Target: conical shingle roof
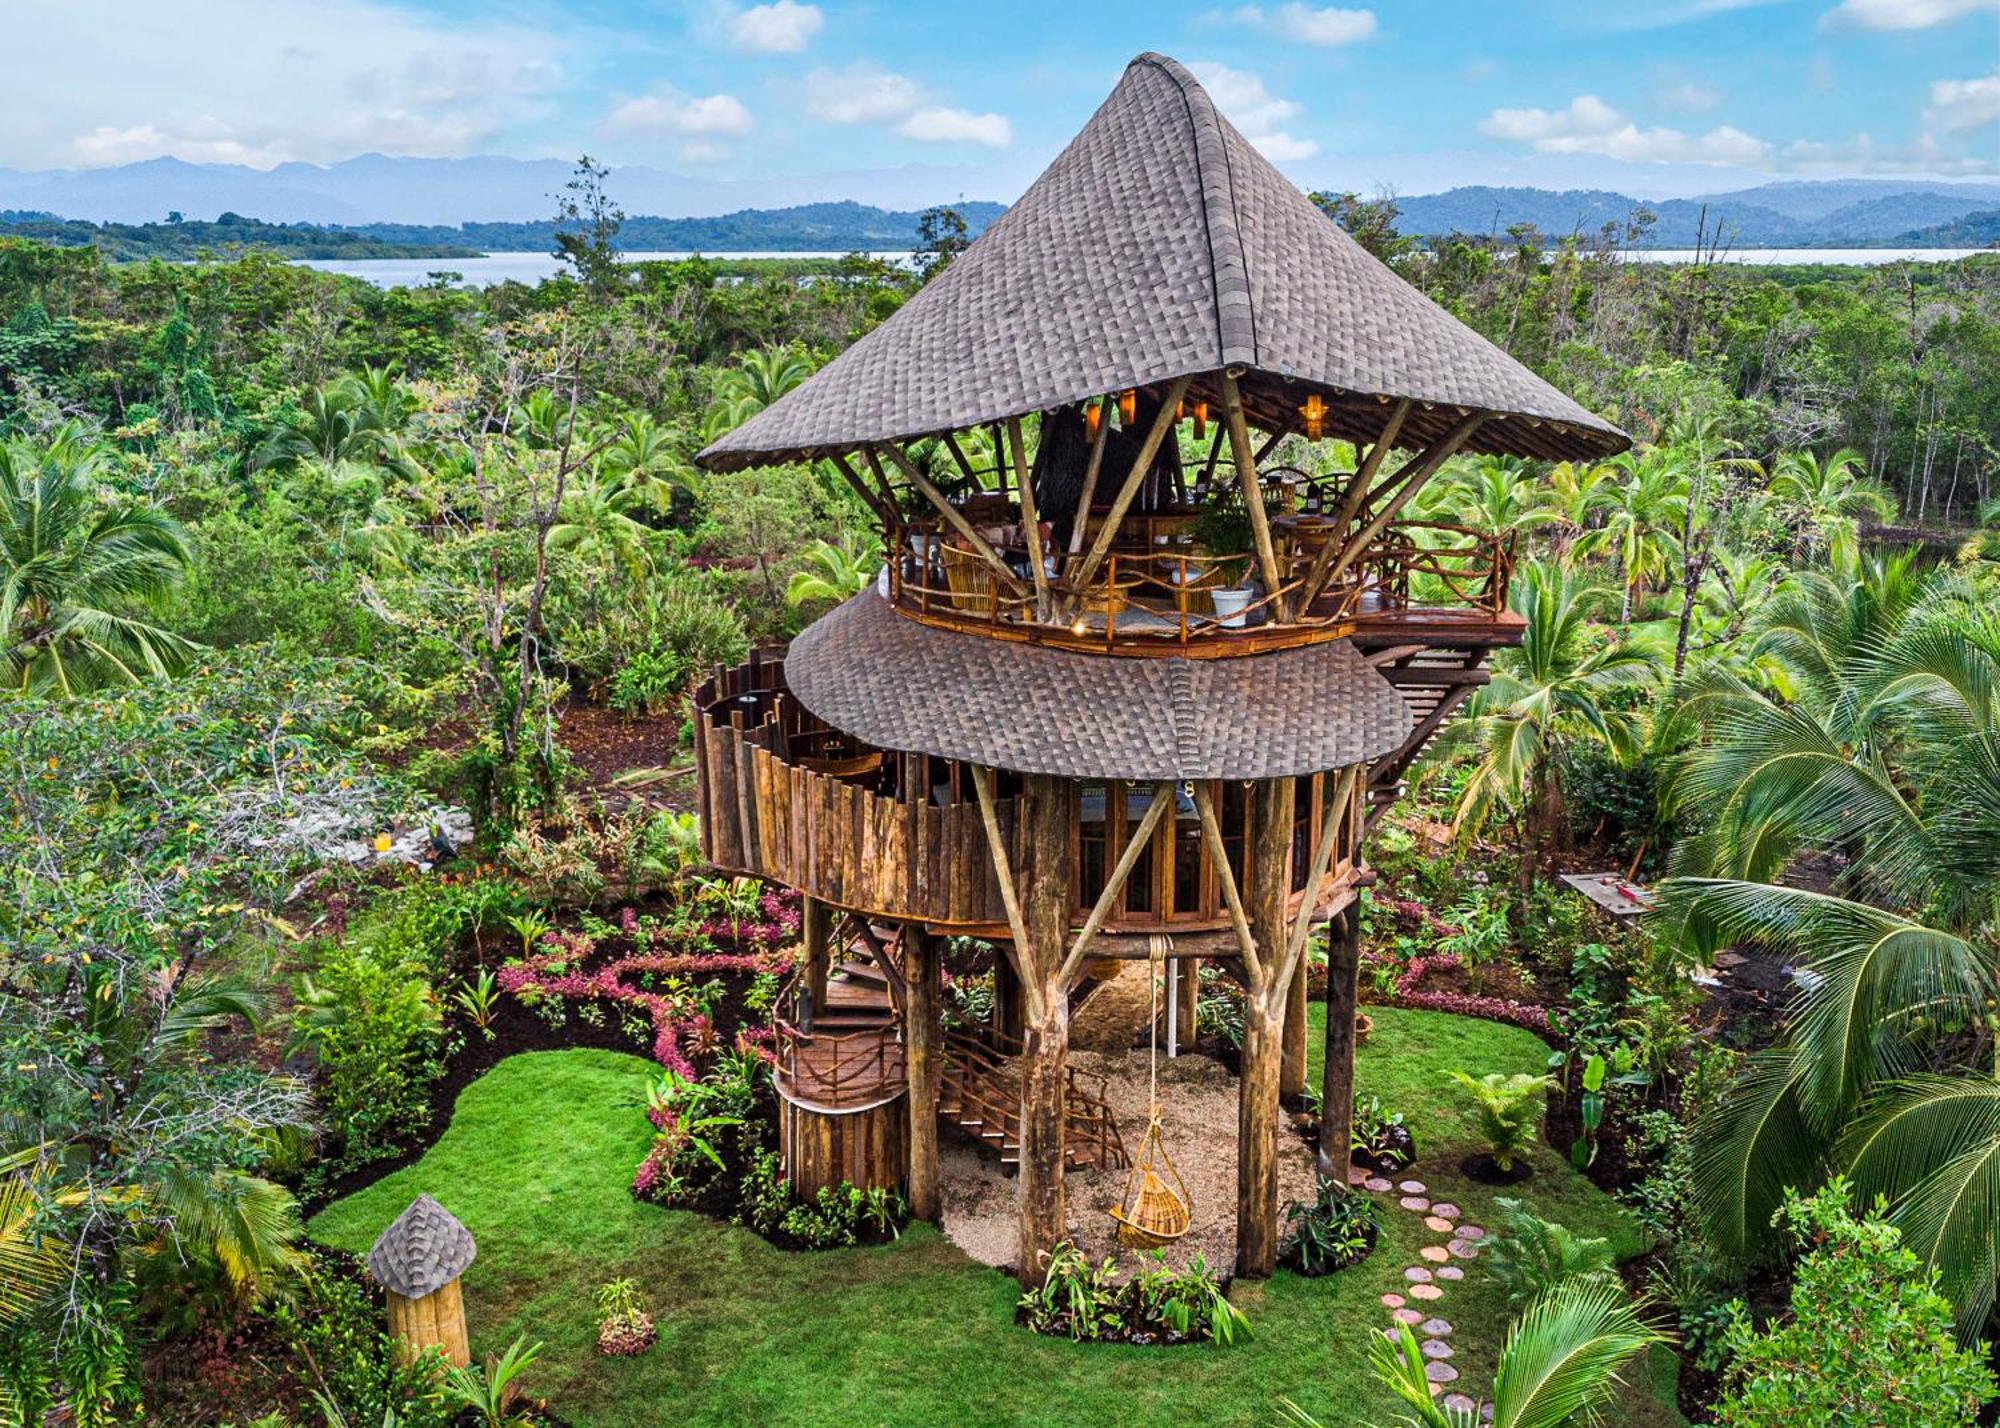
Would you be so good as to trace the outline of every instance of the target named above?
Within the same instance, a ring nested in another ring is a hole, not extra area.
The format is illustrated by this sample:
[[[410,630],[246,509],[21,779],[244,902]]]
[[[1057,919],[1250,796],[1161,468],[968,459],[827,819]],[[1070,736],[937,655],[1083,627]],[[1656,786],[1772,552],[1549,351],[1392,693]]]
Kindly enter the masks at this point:
[[[1397,444],[1415,447],[1443,435],[1467,410],[1493,413],[1465,449],[1529,457],[1589,458],[1621,451],[1629,440],[1444,311],[1356,244],[1224,120],[1196,79],[1175,60],[1149,53],[1134,59],[1108,99],[1029,190],[935,281],[800,387],[703,451],[700,464],[724,470],[850,450],[1042,411],[1098,394],[1193,375],[1203,396],[1202,376],[1237,366],[1252,419],[1276,427],[1312,391],[1330,400],[1329,434],[1372,441],[1397,397],[1416,401]]]
[[[411,1299],[427,1296],[460,1276],[475,1258],[476,1248],[471,1233],[428,1194],[419,1194],[406,1210],[381,1234],[368,1253],[366,1264],[372,1276],[389,1291]]]

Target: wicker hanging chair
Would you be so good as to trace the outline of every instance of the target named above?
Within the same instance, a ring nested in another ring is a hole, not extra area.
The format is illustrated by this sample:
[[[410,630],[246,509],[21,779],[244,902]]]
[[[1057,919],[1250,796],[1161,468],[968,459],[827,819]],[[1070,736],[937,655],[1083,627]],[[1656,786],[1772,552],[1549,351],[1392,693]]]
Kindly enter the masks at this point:
[[[1192,1208],[1185,1186],[1164,1146],[1157,1091],[1159,988],[1167,939],[1156,936],[1151,945],[1152,1005],[1148,1128],[1132,1164],[1120,1206],[1108,1212],[1117,1223],[1119,1242],[1134,1248],[1158,1248],[1181,1238],[1191,1226]]]

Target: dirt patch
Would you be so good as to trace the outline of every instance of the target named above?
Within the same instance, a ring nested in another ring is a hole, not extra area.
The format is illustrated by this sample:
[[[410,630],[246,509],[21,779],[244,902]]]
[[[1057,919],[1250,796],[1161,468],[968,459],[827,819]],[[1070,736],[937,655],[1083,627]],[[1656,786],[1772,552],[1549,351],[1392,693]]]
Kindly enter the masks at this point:
[[[1166,1249],[1167,1262],[1182,1266],[1201,1254],[1211,1269],[1228,1275],[1235,1262],[1236,1160],[1238,1081],[1228,1068],[1205,1055],[1187,1054],[1160,1062],[1159,1091],[1166,1148],[1188,1191],[1193,1212],[1191,1231]],[[992,1153],[948,1132],[941,1147],[944,1233],[970,1256],[995,1267],[1010,1268],[1018,1250],[1017,1182]],[[1118,1253],[1129,1268],[1134,1258],[1118,1244],[1109,1211],[1121,1202],[1127,1170],[1071,1170],[1067,1190],[1071,1238],[1093,1260]],[[1069,1060],[1078,1070],[1106,1077],[1106,1093],[1129,1151],[1136,1152],[1147,1125],[1148,1063],[1144,1050],[1121,1053],[1073,1051]],[[1291,1135],[1278,1135],[1279,1213],[1290,1200],[1310,1198],[1314,1190],[1313,1150]]]
[[[1121,1053],[1143,1043],[1152,1014],[1152,982],[1149,963],[1134,961],[1119,962],[1117,974],[1097,984],[1073,1016],[1069,1044],[1072,1052],[1085,1051]]]
[[[575,766],[592,788],[607,797],[616,792],[634,796],[653,806],[685,811],[694,806],[691,754],[681,746],[679,717],[630,717],[600,706],[572,702],[561,714],[561,740]],[[618,776],[636,769],[659,770],[690,768],[687,776],[623,788],[613,785]]]

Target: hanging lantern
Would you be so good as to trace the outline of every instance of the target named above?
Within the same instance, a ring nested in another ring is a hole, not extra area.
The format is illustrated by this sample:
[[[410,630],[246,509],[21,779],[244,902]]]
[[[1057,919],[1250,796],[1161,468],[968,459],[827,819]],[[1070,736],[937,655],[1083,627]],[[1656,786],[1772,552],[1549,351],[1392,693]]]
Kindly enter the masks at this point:
[[[1194,419],[1193,435],[1197,442],[1206,438],[1208,418],[1208,404],[1204,401],[1197,401],[1194,406]]]
[[[1118,396],[1118,408],[1121,424],[1124,428],[1129,428],[1136,424],[1136,389],[1127,389]]]
[[[1320,440],[1324,433],[1324,421],[1327,410],[1326,404],[1321,396],[1314,394],[1308,397],[1299,411],[1303,420],[1303,433],[1309,440]]]
[[[1103,404],[1099,402],[1086,404],[1083,409],[1086,437],[1094,441],[1102,421]]]

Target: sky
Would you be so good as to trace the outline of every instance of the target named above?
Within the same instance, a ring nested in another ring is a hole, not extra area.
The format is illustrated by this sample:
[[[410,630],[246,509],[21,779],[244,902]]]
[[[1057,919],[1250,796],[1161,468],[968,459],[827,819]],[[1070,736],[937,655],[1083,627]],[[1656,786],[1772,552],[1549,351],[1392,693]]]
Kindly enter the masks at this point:
[[[1177,4],[1162,0],[928,0],[768,0],[536,0],[535,4],[432,0],[61,0],[0,0],[5,9],[33,3],[0,53],[0,168],[93,168],[163,156],[267,168],[286,161],[329,163],[364,153],[575,157],[737,180],[929,167],[969,197],[1011,201],[1090,115],[1134,53],[1156,49],[1190,64],[1227,116],[1304,186],[1425,193],[1468,182],[1612,187],[1649,198],[1713,191],[1774,176],[2000,177],[2000,0],[1400,0],[1364,8],[1303,3]]]

